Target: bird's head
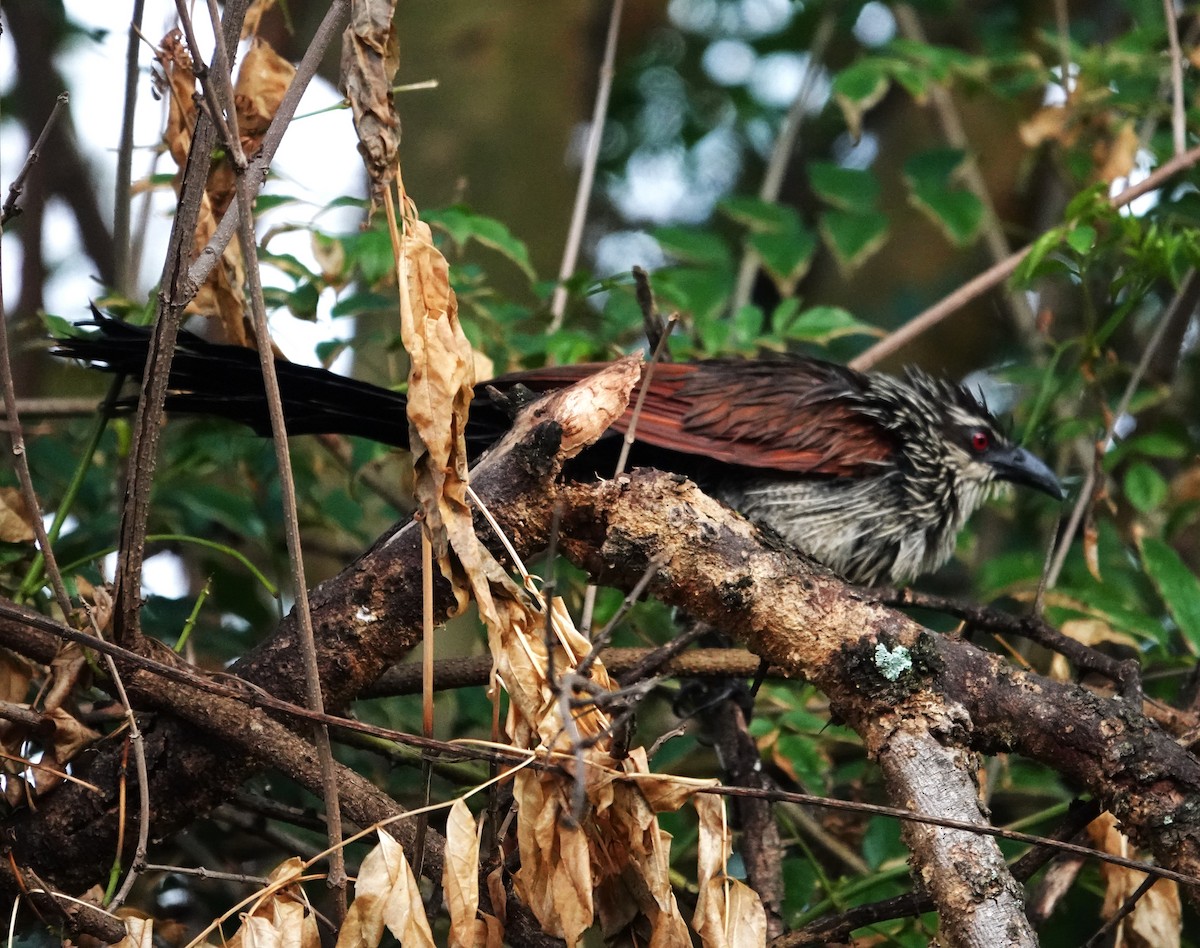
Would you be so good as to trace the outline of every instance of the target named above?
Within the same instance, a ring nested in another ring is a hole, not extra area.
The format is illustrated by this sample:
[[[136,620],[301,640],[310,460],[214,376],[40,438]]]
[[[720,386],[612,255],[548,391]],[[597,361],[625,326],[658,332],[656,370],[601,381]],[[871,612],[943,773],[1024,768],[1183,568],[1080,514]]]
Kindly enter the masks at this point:
[[[875,416],[894,433],[917,480],[928,485],[940,481],[941,488],[957,495],[966,515],[983,500],[992,484],[999,481],[1030,487],[1060,500],[1066,495],[1056,476],[1040,458],[1013,442],[981,400],[964,387],[944,379],[935,378],[919,370],[909,369],[902,380],[873,375],[871,391],[881,406]]]

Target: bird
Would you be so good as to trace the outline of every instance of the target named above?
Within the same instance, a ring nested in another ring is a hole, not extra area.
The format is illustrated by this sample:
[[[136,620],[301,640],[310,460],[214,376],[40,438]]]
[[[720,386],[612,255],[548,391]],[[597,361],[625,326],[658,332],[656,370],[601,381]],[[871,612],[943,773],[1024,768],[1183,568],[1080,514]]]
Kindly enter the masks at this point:
[[[656,363],[649,378],[629,463],[684,474],[751,520],[774,530],[792,545],[857,585],[904,584],[941,567],[953,554],[959,532],[996,487],[1008,481],[1062,500],[1066,494],[1052,469],[1034,453],[1014,443],[980,398],[962,385],[910,366],[900,375],[858,371],[815,357]],[[361,436],[399,447],[409,446],[404,394],[313,367],[277,360],[276,367],[288,434],[332,433]],[[257,351],[214,343],[183,330],[172,362],[166,408],[171,413],[212,415],[240,422],[263,436],[272,434]],[[53,350],[59,356],[140,379],[145,369],[150,331],[94,312],[89,331],[58,339]],[[543,393],[575,383],[601,367],[595,363],[516,371],[486,383],[495,391]],[[502,399],[475,399],[465,433],[469,453],[476,456],[501,437],[511,422]],[[612,427],[609,434],[572,464],[570,476],[612,476],[620,436],[631,426],[631,408]]]

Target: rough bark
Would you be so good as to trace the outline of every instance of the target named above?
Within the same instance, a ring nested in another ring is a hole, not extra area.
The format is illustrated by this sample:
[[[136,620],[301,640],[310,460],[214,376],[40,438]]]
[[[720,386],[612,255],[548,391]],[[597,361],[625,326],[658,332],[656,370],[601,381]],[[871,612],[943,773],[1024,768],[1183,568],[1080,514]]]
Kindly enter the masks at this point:
[[[234,793],[248,776],[272,763],[272,747],[293,763],[296,777],[304,774],[304,756],[283,743],[263,739],[263,753],[249,753],[237,738],[254,739],[253,712],[238,717],[211,696],[171,690],[141,670],[125,667],[140,708],[152,706],[165,712],[144,722],[154,839],[180,830]],[[389,532],[343,573],[313,590],[312,607],[320,668],[328,709],[342,708],[421,637],[420,534],[411,522]],[[584,386],[617,388],[626,399],[637,376],[637,360],[623,360],[607,372],[524,410],[510,434],[474,471],[473,485],[520,551],[528,551],[544,544],[552,514],[553,481],[566,452],[598,436]],[[73,783],[63,783],[33,808],[15,812],[1,828],[15,863],[69,892],[82,891],[104,875],[116,852],[123,749],[120,741],[102,743],[82,754],[73,764],[75,774],[101,788],[100,794]],[[256,688],[286,700],[299,698],[300,681],[294,623],[289,616],[270,639],[234,667],[233,672]],[[446,583],[438,581],[436,609],[443,618],[454,603]],[[32,626],[43,634],[55,627],[41,618]],[[126,831],[125,840],[130,845],[137,833]],[[369,806],[359,815],[371,817]],[[481,537],[491,533],[481,525]]]
[[[1197,810],[1200,800],[1200,762],[1125,700],[1102,698],[1076,685],[1060,683],[1009,667],[1000,657],[930,632],[905,616],[866,599],[781,542],[762,533],[679,478],[643,471],[619,482],[565,487],[562,550],[604,583],[628,588],[654,557],[662,563],[650,588],[659,598],[742,638],[753,651],[793,675],[805,677],[828,694],[833,711],[859,732],[888,775],[903,767],[896,750],[909,744],[896,735],[927,732],[947,750],[1015,751],[1037,760],[1084,787],[1117,816],[1134,842],[1150,849],[1161,865],[1194,876],[1200,868]],[[992,895],[962,879],[976,906]],[[892,783],[894,798],[904,801],[910,792],[902,781]],[[961,916],[943,917],[944,926],[960,924]]]

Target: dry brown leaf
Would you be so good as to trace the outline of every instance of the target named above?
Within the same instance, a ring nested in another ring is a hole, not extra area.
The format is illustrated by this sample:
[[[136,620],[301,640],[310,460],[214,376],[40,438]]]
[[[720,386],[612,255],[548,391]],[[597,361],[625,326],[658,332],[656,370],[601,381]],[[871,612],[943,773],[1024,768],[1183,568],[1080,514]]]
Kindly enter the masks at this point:
[[[87,656],[82,646],[77,643],[68,643],[61,646],[50,666],[50,685],[42,700],[42,708],[48,711],[58,708],[66,702],[88,670]]]
[[[349,101],[360,148],[371,183],[372,201],[378,203],[395,176],[400,130],[400,123],[393,106],[391,88],[399,60],[398,40],[394,26],[395,0],[352,0],[351,21],[343,35],[343,47],[339,73],[339,85]]]
[[[489,580],[504,583],[504,575],[483,554],[475,538],[467,496],[467,457],[464,433],[474,382],[471,348],[459,322],[456,297],[449,283],[448,263],[434,245],[429,226],[417,218],[415,206],[405,199],[399,263],[401,336],[411,361],[408,396],[408,415],[416,494],[439,567],[453,587],[459,613],[465,608],[469,596],[467,583],[453,567],[448,553],[451,543],[477,591]]]
[[[1181,941],[1181,904],[1177,883],[1161,878],[1141,897],[1133,911],[1118,924],[1118,943],[1129,948],[1178,948]],[[1109,919],[1144,882],[1146,874],[1105,862],[1099,865],[1106,887],[1102,917]],[[1088,832],[1096,847],[1106,852],[1128,858],[1137,856],[1128,840],[1120,830],[1116,818],[1106,811],[1089,825]]]
[[[494,910],[499,914],[498,922],[502,927],[506,921],[507,895],[505,884],[505,871],[502,865],[492,870],[486,878],[486,883],[490,901]]]
[[[244,41],[249,37],[257,35],[263,15],[273,8],[278,0],[252,0],[247,9],[244,17],[240,39]]]
[[[535,914],[545,931],[575,945],[584,931],[591,926],[593,915],[593,887],[589,836],[569,815],[571,811],[570,786],[553,774],[524,769],[515,776],[513,790],[518,809],[518,842],[522,865],[514,877],[517,893]]]
[[[1027,120],[1019,125],[1019,137],[1026,147],[1032,149],[1047,141],[1057,141],[1064,144],[1072,143],[1077,134],[1073,131],[1067,135],[1067,130],[1072,116],[1068,109],[1060,105],[1042,107]]]
[[[351,274],[347,273],[345,247],[342,240],[313,231],[311,235],[310,248],[315,260],[321,269],[321,278],[324,283],[339,290],[346,285]]]
[[[463,799],[458,799],[454,803],[448,816],[445,837],[443,887],[450,920],[449,945],[466,947],[485,943],[487,933],[483,921],[476,918],[479,902],[478,880],[479,870],[479,838],[474,818]]]
[[[28,695],[30,684],[33,678],[34,666],[29,660],[6,649],[0,647],[0,701],[18,704],[24,703]],[[5,723],[0,722],[0,734]]]
[[[605,936],[615,939],[627,923],[618,917],[634,909],[650,921],[651,943],[657,945],[689,944],[690,940],[686,924],[678,909],[670,879],[670,835],[660,829],[653,809],[642,794],[642,783],[649,771],[645,749],[637,746],[622,762],[608,760],[608,765],[639,776],[638,780],[612,780],[606,787],[607,805],[600,805],[595,792],[588,793],[596,806],[588,829],[593,841],[593,861],[598,879],[597,903]],[[614,918],[613,906],[624,906]],[[660,802],[668,802],[668,797],[662,796]]]
[[[28,543],[34,541],[35,535],[27,506],[19,489],[10,487],[0,487],[0,541],[12,543]]]
[[[126,936],[112,948],[152,948],[154,919],[146,918],[127,917],[122,919],[126,929]]]
[[[1060,629],[1063,634],[1087,646],[1092,647],[1104,643],[1112,643],[1129,647],[1136,650],[1138,646],[1137,640],[1127,634],[1115,630],[1106,622],[1099,619],[1075,619],[1065,621]],[[1071,680],[1072,670],[1066,658],[1057,652],[1050,663],[1049,675],[1056,680],[1064,681]]]
[[[291,857],[274,868],[268,876],[268,891],[254,906],[252,911],[242,916],[242,926],[225,944],[225,948],[262,948],[266,946],[285,948],[296,945],[300,948],[319,948],[320,941],[315,918],[307,910],[307,905],[298,889],[304,870],[304,862],[298,857]]]
[[[1100,567],[1098,544],[1098,531],[1091,516],[1087,517],[1083,532],[1083,549],[1085,556],[1085,564],[1089,572],[1097,582],[1103,582]]]
[[[109,584],[94,585],[83,576],[77,575],[74,578],[80,598],[86,600],[91,619],[82,609],[76,610],[81,628],[91,629],[92,622],[101,633],[110,632],[114,609],[114,602],[112,588]]]
[[[732,852],[723,799],[702,793],[694,798],[693,803],[699,818],[698,861],[697,883],[698,895],[693,927],[700,936],[705,948],[749,948],[766,944],[765,912],[756,894],[741,882],[726,876],[726,865]]]
[[[26,706],[34,669],[33,664],[26,659],[6,649],[0,649],[0,701]],[[27,789],[22,774],[26,766],[19,760],[13,760],[6,757],[0,760],[0,774],[4,775],[5,783],[3,797],[14,808],[26,800]],[[0,722],[0,751],[13,757],[20,758],[22,747],[29,735],[28,727],[5,720]]]
[[[44,716],[54,722],[55,728],[52,744],[48,750],[52,752],[53,759],[61,766],[70,760],[81,750],[99,739],[99,733],[89,728],[71,715],[63,708],[59,707],[46,712]]]
[[[355,886],[355,897],[338,937],[337,948],[375,948],[380,942],[385,927],[407,948],[433,948],[434,943],[417,884],[400,844],[384,831],[379,831],[379,843],[363,860]]]
[[[256,37],[239,66],[234,95],[241,145],[247,158],[252,158],[261,146],[263,138],[296,72],[295,67],[277,53],[269,43]]]
[[[647,803],[655,813],[672,812],[677,810],[692,799],[699,790],[706,786],[719,786],[719,780],[699,780],[682,778],[667,774],[650,774],[646,765],[647,775],[636,778],[636,784]],[[639,747],[631,750],[629,754],[644,757],[646,749]]]
[[[179,29],[173,29],[163,38],[156,53],[156,57],[165,78],[165,90],[169,97],[167,126],[164,132],[163,140],[178,168],[184,167],[191,144],[195,124],[196,108],[194,98],[196,83],[193,64]]]
[[[1095,177],[1099,180],[1110,183],[1118,178],[1126,177],[1134,167],[1136,156],[1140,146],[1140,140],[1132,120],[1121,123],[1114,135],[1108,136],[1099,140],[1093,149],[1093,160],[1096,168]]]

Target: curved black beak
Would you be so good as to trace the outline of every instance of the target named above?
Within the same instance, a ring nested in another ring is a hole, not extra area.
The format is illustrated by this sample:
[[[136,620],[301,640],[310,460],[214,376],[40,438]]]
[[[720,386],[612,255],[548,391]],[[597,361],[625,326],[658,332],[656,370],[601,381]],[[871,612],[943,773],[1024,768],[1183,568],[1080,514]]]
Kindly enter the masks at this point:
[[[988,452],[987,461],[994,469],[998,478],[1017,484],[1033,488],[1049,495],[1057,500],[1065,500],[1066,493],[1052,470],[1040,458],[1021,447],[1008,447]]]

